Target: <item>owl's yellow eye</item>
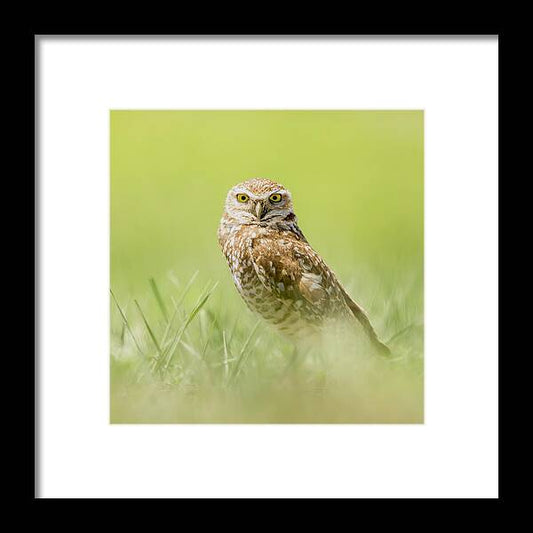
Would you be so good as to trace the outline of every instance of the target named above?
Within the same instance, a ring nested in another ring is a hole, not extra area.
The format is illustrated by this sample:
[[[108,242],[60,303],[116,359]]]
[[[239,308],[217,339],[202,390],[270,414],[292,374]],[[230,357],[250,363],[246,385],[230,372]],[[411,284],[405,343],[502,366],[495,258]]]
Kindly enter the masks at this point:
[[[282,199],[282,195],[278,193],[273,193],[275,194],[270,195],[269,200],[273,203],[279,203]]]
[[[237,200],[241,203],[245,203],[249,200],[249,196],[243,193],[239,193],[241,194],[237,194]]]

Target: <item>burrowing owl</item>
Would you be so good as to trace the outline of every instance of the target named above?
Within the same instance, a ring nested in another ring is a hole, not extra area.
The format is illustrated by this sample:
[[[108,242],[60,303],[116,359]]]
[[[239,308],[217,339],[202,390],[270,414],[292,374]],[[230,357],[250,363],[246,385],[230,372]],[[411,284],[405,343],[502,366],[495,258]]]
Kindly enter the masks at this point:
[[[314,330],[319,330],[332,321],[358,319],[373,345],[382,353],[389,353],[389,349],[378,338],[364,310],[346,292],[334,274],[316,251],[311,247],[298,226],[290,192],[280,184],[264,178],[254,178],[233,187],[227,195],[224,212],[218,230],[218,239],[229,265],[236,287],[249,308],[274,326],[282,333],[296,341],[307,336]]]

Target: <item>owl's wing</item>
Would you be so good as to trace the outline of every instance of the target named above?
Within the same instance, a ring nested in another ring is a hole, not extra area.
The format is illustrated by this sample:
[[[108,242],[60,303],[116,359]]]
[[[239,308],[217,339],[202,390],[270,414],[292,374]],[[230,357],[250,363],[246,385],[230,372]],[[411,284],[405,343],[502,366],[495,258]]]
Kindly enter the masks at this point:
[[[257,274],[263,285],[281,299],[297,301],[302,302],[311,315],[318,317],[335,314],[341,309],[346,309],[359,321],[372,343],[382,355],[390,355],[390,349],[380,341],[364,309],[351,298],[341,285],[332,271],[322,259],[311,247],[307,242],[289,238],[265,239],[254,239],[251,250],[252,263]]]
[[[330,269],[308,243],[299,240],[288,238],[266,239],[254,239],[251,250],[251,255],[253,266],[263,285],[281,299],[300,301],[314,314],[323,316],[337,301],[337,305],[343,301],[342,290]]]

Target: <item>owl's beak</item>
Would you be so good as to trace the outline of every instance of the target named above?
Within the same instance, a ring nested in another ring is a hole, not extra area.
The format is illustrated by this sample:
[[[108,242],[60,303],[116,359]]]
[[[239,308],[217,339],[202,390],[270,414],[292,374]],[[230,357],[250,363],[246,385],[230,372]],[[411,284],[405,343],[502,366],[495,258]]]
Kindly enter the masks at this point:
[[[258,219],[260,220],[262,216],[264,213],[263,204],[260,202],[258,202],[255,207],[255,212]]]

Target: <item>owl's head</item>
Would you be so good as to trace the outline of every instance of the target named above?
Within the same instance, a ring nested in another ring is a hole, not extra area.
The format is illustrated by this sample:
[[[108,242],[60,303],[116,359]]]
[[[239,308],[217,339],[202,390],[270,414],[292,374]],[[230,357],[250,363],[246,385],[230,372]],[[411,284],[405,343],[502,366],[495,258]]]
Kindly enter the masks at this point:
[[[266,226],[274,225],[285,219],[290,215],[294,216],[291,194],[283,185],[264,178],[252,178],[233,187],[227,195],[225,206],[225,216],[235,223],[242,224]]]

